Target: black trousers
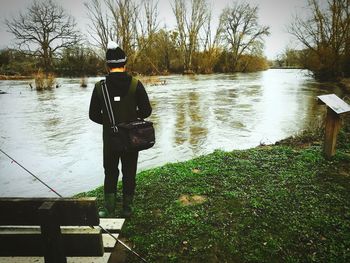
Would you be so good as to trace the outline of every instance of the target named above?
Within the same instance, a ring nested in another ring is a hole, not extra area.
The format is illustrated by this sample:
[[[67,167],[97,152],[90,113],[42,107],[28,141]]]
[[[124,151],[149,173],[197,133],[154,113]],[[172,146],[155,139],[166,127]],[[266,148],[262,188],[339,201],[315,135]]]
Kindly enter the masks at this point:
[[[123,196],[128,195],[134,195],[136,184],[136,176],[138,156],[138,152],[121,152],[113,150],[110,146],[110,144],[104,143],[103,152],[103,160],[105,176],[104,183],[104,193],[116,193],[119,174],[118,164],[119,166],[119,160],[121,160],[122,172],[123,177],[122,178],[123,192]]]

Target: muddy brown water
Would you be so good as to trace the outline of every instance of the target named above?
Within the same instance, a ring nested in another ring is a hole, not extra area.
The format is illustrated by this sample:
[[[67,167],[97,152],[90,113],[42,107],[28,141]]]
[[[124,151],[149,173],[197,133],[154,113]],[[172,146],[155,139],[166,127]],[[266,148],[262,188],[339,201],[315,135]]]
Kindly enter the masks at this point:
[[[257,146],[261,143],[270,144],[299,132],[306,128],[321,115],[322,109],[316,102],[316,95],[328,93],[304,70],[271,70],[262,72],[243,74],[222,74],[187,76],[175,75],[158,77],[164,85],[147,85],[146,88],[153,106],[153,114],[149,119],[155,123],[156,135],[156,145],[151,149],[140,153],[139,164],[139,171],[162,165],[166,163],[182,161],[220,149],[228,151],[235,149],[244,149]],[[19,162],[65,197],[103,185],[102,147],[101,127],[88,119],[88,111],[91,93],[95,82],[102,78],[89,78],[87,88],[80,88],[80,79],[57,78],[59,87],[52,90],[38,92],[29,88],[28,80],[10,80],[0,81],[0,90],[7,93],[0,95],[0,147]],[[0,152],[0,196],[15,196],[34,197],[55,195]]]

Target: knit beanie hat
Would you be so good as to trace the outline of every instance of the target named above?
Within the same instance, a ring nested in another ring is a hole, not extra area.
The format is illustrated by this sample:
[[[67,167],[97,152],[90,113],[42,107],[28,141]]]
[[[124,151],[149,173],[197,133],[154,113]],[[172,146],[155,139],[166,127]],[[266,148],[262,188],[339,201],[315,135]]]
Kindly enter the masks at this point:
[[[109,41],[107,47],[106,55],[106,59],[107,65],[111,68],[115,68],[122,67],[126,64],[127,60],[127,57],[124,51],[113,41]]]

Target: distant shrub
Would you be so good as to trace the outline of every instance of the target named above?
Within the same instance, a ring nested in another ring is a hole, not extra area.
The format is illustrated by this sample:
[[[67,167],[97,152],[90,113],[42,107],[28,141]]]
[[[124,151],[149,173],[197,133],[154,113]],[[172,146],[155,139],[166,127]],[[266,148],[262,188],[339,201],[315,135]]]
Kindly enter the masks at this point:
[[[80,86],[85,88],[86,86],[87,88],[87,78],[86,77],[82,77],[80,81]]]
[[[266,58],[260,56],[248,55],[241,55],[243,56],[239,59],[236,71],[243,72],[253,72],[265,70],[269,68],[268,62],[267,62]]]
[[[217,49],[211,49],[211,50],[198,53],[196,57],[196,61],[198,66],[197,72],[199,73],[206,74],[210,74],[214,72],[214,68],[215,66],[218,62],[220,58],[219,55],[220,55],[220,51]]]
[[[56,80],[54,74],[51,73],[47,74],[47,75],[40,70],[35,74],[34,75],[36,91],[37,90],[52,89],[50,88],[54,87]]]

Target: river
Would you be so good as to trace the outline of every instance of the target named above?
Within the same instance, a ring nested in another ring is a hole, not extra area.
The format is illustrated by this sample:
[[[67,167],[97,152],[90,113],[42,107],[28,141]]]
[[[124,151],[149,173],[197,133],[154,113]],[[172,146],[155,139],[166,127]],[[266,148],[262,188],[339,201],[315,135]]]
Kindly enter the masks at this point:
[[[316,96],[327,93],[305,70],[282,70],[272,69],[267,71],[255,73],[220,74],[188,76],[174,75],[158,77],[166,84],[157,86],[145,85],[153,107],[153,112],[149,120],[154,121],[156,132],[156,145],[151,149],[140,153],[138,171],[162,165],[166,163],[182,161],[220,149],[226,150],[243,149],[257,146],[261,143],[270,144],[299,132],[309,127],[312,122],[321,118],[322,106],[317,105]],[[0,81],[0,89],[8,94],[0,94],[0,148],[62,195],[67,196],[92,189],[103,184],[102,150],[102,128],[88,119],[89,102],[94,85],[100,78],[89,78],[87,88],[80,88],[80,79],[58,78],[59,88],[39,92],[29,88],[29,81]],[[0,152],[0,197],[16,196],[31,197],[54,196],[56,195]]]

